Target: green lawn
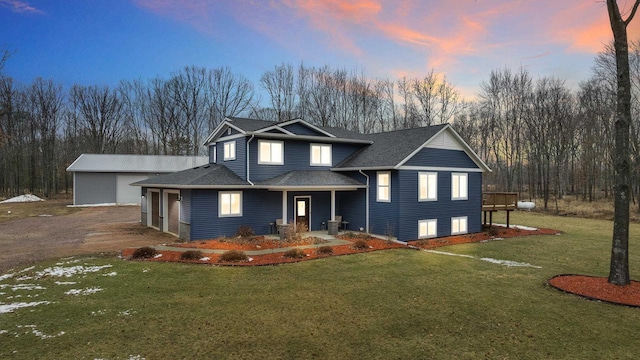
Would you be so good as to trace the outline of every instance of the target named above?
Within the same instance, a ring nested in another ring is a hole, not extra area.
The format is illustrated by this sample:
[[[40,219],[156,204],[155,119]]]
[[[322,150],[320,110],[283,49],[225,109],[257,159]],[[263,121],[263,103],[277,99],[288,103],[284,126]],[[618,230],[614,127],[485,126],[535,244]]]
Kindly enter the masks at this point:
[[[68,277],[50,277],[18,281],[19,276],[32,276],[55,263],[39,263],[35,268],[0,281],[0,303],[48,301],[52,304],[18,309],[13,312],[0,314],[0,358],[81,359],[110,359],[243,358],[330,359],[499,358],[522,359],[560,358],[581,359],[638,358],[640,310],[590,301],[560,292],[545,285],[547,278],[560,273],[579,273],[605,276],[608,270],[611,222],[553,217],[530,213],[514,213],[513,223],[555,228],[566,232],[559,236],[534,236],[440,248],[444,251],[528,263],[542,268],[508,267],[480,260],[404,249],[330,258],[286,265],[249,268],[239,268],[125,261],[114,258],[82,258],[81,262],[60,265],[64,267],[83,265],[113,265],[96,272]],[[640,225],[632,225],[631,263],[632,277],[640,280]],[[89,295],[64,295],[71,289],[96,288],[103,290]],[[13,290],[15,284],[36,284],[47,289]]]

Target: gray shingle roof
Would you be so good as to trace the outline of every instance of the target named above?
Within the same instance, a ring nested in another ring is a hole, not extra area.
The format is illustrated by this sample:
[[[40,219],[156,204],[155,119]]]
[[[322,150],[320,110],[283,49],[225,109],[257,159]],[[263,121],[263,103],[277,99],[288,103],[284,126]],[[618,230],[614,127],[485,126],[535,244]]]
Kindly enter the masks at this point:
[[[210,164],[169,174],[161,175],[131,184],[137,186],[155,186],[185,188],[209,188],[233,186],[249,186],[250,184],[242,179],[226,167],[221,165]]]
[[[278,187],[366,187],[363,183],[342,174],[326,170],[294,170],[258,183],[255,185]]]
[[[166,173],[178,171],[194,167],[208,163],[208,157],[190,156],[171,156],[149,155],[132,155],[110,154],[81,154],[66,170],[70,172],[118,172],[141,173]]]
[[[392,167],[398,164],[441,130],[446,126],[446,124],[433,126],[371,134],[367,135],[368,139],[372,140],[373,144],[365,147],[335,166],[336,169],[345,168],[377,168]]]

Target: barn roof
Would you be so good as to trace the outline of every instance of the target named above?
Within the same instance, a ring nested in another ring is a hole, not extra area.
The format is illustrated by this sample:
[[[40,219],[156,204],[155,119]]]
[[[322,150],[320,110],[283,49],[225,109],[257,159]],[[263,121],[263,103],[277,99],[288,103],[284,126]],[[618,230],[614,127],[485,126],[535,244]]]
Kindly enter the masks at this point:
[[[110,154],[81,154],[66,170],[70,172],[95,172],[118,173],[167,173],[174,172],[203,165],[208,163],[208,157],[198,156],[176,156],[154,155],[132,155]]]

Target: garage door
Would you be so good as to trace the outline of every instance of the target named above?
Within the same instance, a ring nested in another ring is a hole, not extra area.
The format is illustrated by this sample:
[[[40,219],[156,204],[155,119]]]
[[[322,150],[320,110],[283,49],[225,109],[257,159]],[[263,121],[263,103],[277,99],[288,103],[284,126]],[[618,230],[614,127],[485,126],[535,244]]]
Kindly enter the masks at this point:
[[[141,188],[138,186],[130,186],[131,183],[147,179],[150,176],[146,175],[136,174],[118,174],[117,177],[116,200],[117,204],[140,204],[141,200]]]

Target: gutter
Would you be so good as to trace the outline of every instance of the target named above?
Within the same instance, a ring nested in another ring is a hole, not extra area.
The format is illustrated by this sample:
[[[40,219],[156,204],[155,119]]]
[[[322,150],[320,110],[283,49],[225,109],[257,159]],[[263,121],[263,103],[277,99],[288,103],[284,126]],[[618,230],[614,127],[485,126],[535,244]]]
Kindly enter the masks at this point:
[[[254,186],[254,183],[250,181],[250,161],[249,157],[250,151],[249,143],[254,139],[255,135],[252,135],[250,139],[247,141],[246,148],[246,181],[252,185],[250,186]]]
[[[365,204],[366,202],[365,214],[366,220],[365,218],[366,233],[369,233],[369,223],[370,219],[369,212],[369,188],[370,180],[368,175],[361,170],[358,170],[359,173],[363,175],[366,179],[366,195]]]

